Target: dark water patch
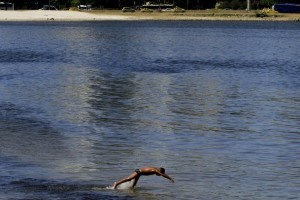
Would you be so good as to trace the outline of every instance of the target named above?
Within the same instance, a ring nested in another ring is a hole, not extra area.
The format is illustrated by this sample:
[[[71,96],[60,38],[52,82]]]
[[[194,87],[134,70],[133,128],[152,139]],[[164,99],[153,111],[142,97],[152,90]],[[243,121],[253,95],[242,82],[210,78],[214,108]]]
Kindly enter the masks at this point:
[[[100,113],[94,112],[90,112],[90,115],[93,121],[100,123],[115,123],[121,125],[128,122],[128,115],[136,109],[130,102],[133,97],[134,98],[136,85],[132,79],[135,77],[129,74],[126,76],[115,76],[111,74],[102,74],[101,77],[95,78],[91,77],[92,84],[90,85],[90,89],[94,92],[92,92],[88,102],[95,111],[101,111]],[[107,98],[100,98],[104,96]],[[118,114],[118,117],[114,116]]]
[[[38,52],[30,50],[12,50],[6,49],[8,50],[0,50],[0,63],[22,63],[41,62],[51,62],[55,61],[57,62],[58,60],[62,61],[64,60],[62,56],[57,54],[46,52]]]
[[[19,130],[26,131],[26,128],[30,129],[32,133],[33,132],[43,132],[49,129],[49,122],[42,121],[40,120],[27,117],[28,116],[32,115],[34,113],[41,113],[42,111],[33,109],[28,107],[21,107],[16,105],[12,103],[4,103],[0,104],[0,124],[1,122],[2,126],[0,129],[1,130],[3,131],[14,132]]]
[[[12,181],[10,184],[13,186],[14,186],[20,190],[25,191],[37,192],[41,192],[45,191],[57,193],[69,192],[74,191],[91,189],[92,187],[93,186],[88,186],[82,185],[84,186],[68,184],[61,183],[51,182],[44,180],[40,180],[28,178],[29,179],[24,179],[16,181]]]
[[[196,20],[179,22],[177,21],[150,21],[152,20],[144,21],[117,21],[111,21],[105,21],[83,22],[65,22],[55,21],[33,22],[6,22],[2,21],[0,23],[3,27],[7,26],[8,27],[16,27],[14,26],[20,27],[24,26],[29,27],[45,27],[43,28],[51,27],[49,28],[62,27],[60,26],[66,27],[66,26],[75,28],[80,27],[89,28],[101,25],[101,26],[114,28],[117,27],[134,27],[138,26],[142,28],[152,27],[169,28],[167,27],[180,28],[214,28],[218,27],[224,29],[228,28],[229,29],[244,28],[267,29],[294,29],[299,30],[299,22],[289,22],[251,21],[204,21],[206,20],[200,21],[194,21]]]
[[[44,180],[41,180],[28,178],[23,180],[12,181],[9,186],[10,189],[6,190],[9,192],[13,191],[18,193],[31,194],[33,199],[46,198],[50,196],[55,197],[61,199],[76,199],[80,200],[89,199],[104,199],[121,200],[136,199],[130,196],[122,194],[123,195],[117,194],[119,195],[113,194],[112,190],[105,189],[105,186],[94,185],[81,183],[67,183]]]
[[[24,159],[30,159],[34,164],[34,161],[39,162],[43,161],[46,155],[52,155],[53,158],[57,158],[65,156],[68,151],[63,142],[65,138],[59,132],[53,128],[49,122],[37,118],[27,117],[40,112],[30,108],[19,107],[11,103],[2,103],[0,106],[0,125],[1,123],[0,132],[1,139],[0,142],[0,150],[3,155],[7,155],[12,156],[21,157]]]
[[[14,79],[17,74],[13,73],[8,74],[0,75],[0,80],[9,80]]]
[[[268,61],[268,60],[263,61],[251,60],[238,60],[234,59],[224,60],[204,60],[206,59],[200,60],[189,60],[181,59],[183,60],[167,59],[158,59],[153,62],[153,63],[157,68],[156,70],[159,71],[160,67],[162,72],[168,72],[168,67],[173,70],[169,72],[176,71],[179,73],[183,71],[197,70],[206,69],[214,69],[218,68],[227,69],[244,69],[242,68],[251,69],[263,69],[267,68],[276,69],[280,70],[282,67],[282,70],[288,70],[283,66],[290,66],[288,61],[280,61],[272,60]],[[297,72],[299,69],[299,67],[294,66],[296,67],[291,67]],[[153,70],[155,73],[155,68]],[[289,61],[292,62],[294,61]]]
[[[169,74],[192,73],[197,73],[201,74],[211,71],[209,72],[215,71],[215,73],[223,71],[230,74],[229,71],[232,71],[232,73],[243,73],[244,71],[248,73],[257,74],[259,78],[263,78],[268,81],[273,81],[267,77],[274,76],[285,76],[289,79],[282,78],[282,80],[278,79],[273,83],[280,86],[289,87],[298,87],[300,83],[299,84],[298,78],[300,71],[300,67],[293,65],[294,61],[280,60],[267,60],[263,61],[253,60],[239,60],[235,59],[223,60],[190,60],[162,59],[158,59],[150,63],[146,64],[142,66],[133,66],[132,69],[136,72],[156,73],[161,74]],[[253,78],[252,81],[256,81]]]

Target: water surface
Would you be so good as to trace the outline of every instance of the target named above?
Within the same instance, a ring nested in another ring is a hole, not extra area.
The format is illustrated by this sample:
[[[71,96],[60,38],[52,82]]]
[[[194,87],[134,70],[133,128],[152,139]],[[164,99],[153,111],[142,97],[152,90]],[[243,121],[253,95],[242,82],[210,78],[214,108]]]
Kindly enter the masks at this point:
[[[0,198],[6,199],[220,199],[297,199],[300,194],[300,137],[299,133],[300,109],[300,62],[299,23],[287,22],[236,22],[174,21],[111,22],[0,22]],[[113,182],[130,174],[135,168],[149,166],[165,166],[167,173],[175,179],[175,184],[159,177],[142,177],[134,191],[117,191],[105,189]]]

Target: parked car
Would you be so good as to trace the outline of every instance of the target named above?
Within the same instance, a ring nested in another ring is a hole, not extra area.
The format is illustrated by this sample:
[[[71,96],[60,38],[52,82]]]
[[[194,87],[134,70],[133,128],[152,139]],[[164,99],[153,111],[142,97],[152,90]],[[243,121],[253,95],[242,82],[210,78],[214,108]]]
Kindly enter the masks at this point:
[[[175,7],[173,10],[173,12],[185,12],[185,9],[179,7]]]
[[[153,10],[148,8],[143,8],[142,7],[141,12],[153,12]]]
[[[161,12],[172,12],[174,10],[171,8],[166,8],[161,10],[163,11]]]
[[[54,6],[52,5],[48,6],[50,5],[45,5],[40,9],[38,10],[59,10]]]
[[[78,9],[83,10],[91,10],[92,9],[92,5],[78,5],[78,7],[77,5]]]
[[[122,10],[122,12],[135,12],[135,9],[128,7],[123,7]]]

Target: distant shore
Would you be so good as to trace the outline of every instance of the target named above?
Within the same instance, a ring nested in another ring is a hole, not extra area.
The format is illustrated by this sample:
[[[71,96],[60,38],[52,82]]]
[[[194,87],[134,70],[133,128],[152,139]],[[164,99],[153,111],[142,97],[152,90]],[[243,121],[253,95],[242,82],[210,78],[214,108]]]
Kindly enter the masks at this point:
[[[159,12],[155,11],[151,12],[142,12],[138,11],[131,13],[124,13],[119,10],[103,10],[81,11],[64,11],[30,10],[26,10],[22,11],[18,10],[14,11],[0,11],[0,21],[89,21],[126,20],[195,20],[205,20],[228,21],[300,21],[300,13],[295,14],[279,13],[268,13],[264,16],[260,16],[261,11],[245,11],[223,10],[213,10],[189,10],[185,12],[181,13],[167,12]]]

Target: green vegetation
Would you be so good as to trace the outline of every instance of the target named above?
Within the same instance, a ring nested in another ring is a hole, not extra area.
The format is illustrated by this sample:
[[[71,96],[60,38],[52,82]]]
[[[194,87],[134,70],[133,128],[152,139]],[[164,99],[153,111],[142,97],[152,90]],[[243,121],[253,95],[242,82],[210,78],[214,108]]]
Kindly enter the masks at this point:
[[[220,1],[218,8],[221,9],[226,9],[239,10],[246,9],[247,5],[247,1],[245,0],[227,0],[223,1]],[[259,9],[267,8],[271,8],[271,6],[277,3],[281,3],[283,1],[277,0],[250,0],[250,8],[254,10]]]
[[[261,10],[257,10],[256,13],[256,17],[262,17],[260,18],[267,17],[277,17],[278,12],[271,9],[265,9]]]

